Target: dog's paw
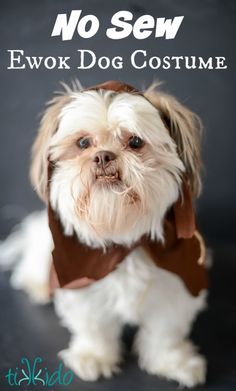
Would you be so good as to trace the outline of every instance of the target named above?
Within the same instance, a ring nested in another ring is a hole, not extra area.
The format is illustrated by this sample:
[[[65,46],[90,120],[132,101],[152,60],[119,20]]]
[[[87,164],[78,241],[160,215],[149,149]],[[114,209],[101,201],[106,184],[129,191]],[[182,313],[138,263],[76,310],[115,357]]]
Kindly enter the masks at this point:
[[[191,388],[197,385],[204,384],[206,377],[206,369],[207,367],[205,358],[195,352],[193,345],[189,342],[186,341],[173,348],[169,348],[157,353],[156,358],[152,356],[152,360],[150,361],[147,354],[144,360],[140,359],[140,367],[148,372],[148,373],[157,375],[168,379],[177,381],[181,386],[185,386]]]
[[[176,362],[176,366],[172,365],[172,366],[169,372],[163,374],[163,376],[176,381],[181,385],[191,388],[201,384],[205,384],[206,374],[206,361],[201,355],[196,354],[191,357],[182,361]]]
[[[205,383],[206,377],[206,360],[200,355],[196,354],[187,360],[180,369],[176,370],[176,379],[180,384],[190,388],[197,386],[195,385],[200,385]]]
[[[91,353],[83,354],[68,349],[60,352],[58,356],[62,359],[66,366],[73,370],[78,377],[85,381],[96,381],[101,377],[110,378],[114,374],[119,372],[118,363],[111,362],[107,357],[101,357]]]

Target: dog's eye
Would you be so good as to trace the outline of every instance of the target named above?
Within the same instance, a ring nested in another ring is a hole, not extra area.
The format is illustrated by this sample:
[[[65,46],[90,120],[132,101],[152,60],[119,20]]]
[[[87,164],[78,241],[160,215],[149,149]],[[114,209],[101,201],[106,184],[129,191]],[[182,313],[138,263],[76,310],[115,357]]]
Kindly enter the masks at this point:
[[[76,143],[77,145],[80,149],[84,149],[88,148],[91,144],[90,139],[85,137],[82,137],[78,139]]]
[[[141,148],[144,144],[144,142],[141,138],[137,136],[134,136],[130,138],[128,143],[131,148],[133,149],[137,149]]]

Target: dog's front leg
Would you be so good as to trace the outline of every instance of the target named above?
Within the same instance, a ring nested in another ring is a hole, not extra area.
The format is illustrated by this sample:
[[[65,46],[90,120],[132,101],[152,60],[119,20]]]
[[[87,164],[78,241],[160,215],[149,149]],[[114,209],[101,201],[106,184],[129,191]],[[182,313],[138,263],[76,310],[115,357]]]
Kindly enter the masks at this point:
[[[80,378],[86,381],[96,381],[100,376],[111,377],[113,373],[118,372],[121,355],[121,349],[120,334],[122,327],[121,323],[112,313],[112,308],[106,308],[110,306],[104,297],[104,291],[101,289],[96,290],[93,286],[76,291],[60,290],[56,291],[55,300],[56,311],[62,319],[63,324],[68,327],[72,334],[71,340],[68,348],[60,352],[59,355],[67,366],[73,370]]]
[[[138,354],[140,367],[149,373],[158,375],[176,381],[182,385],[189,387],[204,383],[206,374],[206,360],[201,355],[197,353],[195,346],[187,338],[191,328],[192,322],[199,311],[204,308],[205,296],[203,291],[198,297],[193,297],[187,290],[180,279],[176,276],[166,271],[157,268],[156,275],[154,274],[145,298],[140,309],[141,316],[140,323],[140,328],[135,341],[135,347]]]

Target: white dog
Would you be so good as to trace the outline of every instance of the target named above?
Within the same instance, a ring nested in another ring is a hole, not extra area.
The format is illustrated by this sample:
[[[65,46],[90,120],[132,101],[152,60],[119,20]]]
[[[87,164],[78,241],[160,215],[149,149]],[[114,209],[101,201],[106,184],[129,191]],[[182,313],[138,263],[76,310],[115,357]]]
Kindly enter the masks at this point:
[[[43,117],[37,138],[33,147],[31,177],[36,191],[48,206],[51,223],[49,230],[47,211],[33,213],[22,224],[1,246],[1,263],[7,267],[15,265],[11,279],[14,287],[25,290],[36,302],[47,302],[53,285],[56,312],[72,335],[69,347],[60,353],[62,360],[83,380],[95,381],[101,376],[109,377],[118,370],[121,359],[121,344],[119,339],[123,325],[127,323],[139,326],[134,345],[139,359],[139,366],[149,373],[175,380],[182,385],[192,387],[205,381],[207,363],[188,339],[192,323],[198,312],[204,308],[206,292],[203,239],[195,229],[191,200],[199,194],[201,186],[200,175],[200,140],[201,126],[196,116],[172,97],[152,88],[142,93],[127,85],[116,82],[109,82],[87,90],[66,88],[65,92],[52,100]],[[58,257],[68,256],[67,245],[72,238],[89,251],[86,259],[79,260],[79,253],[68,260],[74,265],[63,266]],[[97,250],[102,259],[93,266],[91,259]],[[196,272],[180,270],[183,264],[189,270],[195,264]],[[168,223],[174,238],[169,246]],[[55,229],[60,232],[61,238],[56,245]],[[54,269],[52,265],[51,252],[54,246]],[[118,262],[113,259],[117,250],[119,254]],[[112,260],[107,258],[108,251],[112,251]],[[53,282],[49,287],[50,268]],[[76,275],[70,273],[70,267],[74,267]]]

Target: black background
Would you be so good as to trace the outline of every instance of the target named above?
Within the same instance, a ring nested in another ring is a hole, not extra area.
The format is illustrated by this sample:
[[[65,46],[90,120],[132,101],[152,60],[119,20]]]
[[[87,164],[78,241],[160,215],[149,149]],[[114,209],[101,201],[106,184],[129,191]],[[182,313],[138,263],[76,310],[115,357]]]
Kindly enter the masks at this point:
[[[0,38],[1,42],[0,61],[1,84],[0,89],[1,98],[0,113],[1,117],[0,168],[0,215],[1,219],[0,232],[2,238],[8,233],[11,227],[29,212],[42,207],[29,184],[28,173],[30,150],[45,102],[52,97],[52,92],[59,89],[59,81],[69,82],[77,77],[85,87],[110,79],[117,79],[142,88],[157,78],[164,81],[163,88],[177,97],[200,116],[204,124],[203,157],[205,168],[203,177],[204,191],[197,205],[199,223],[208,243],[215,252],[215,265],[212,271],[211,308],[207,315],[202,316],[196,326],[196,339],[210,359],[209,390],[233,389],[232,375],[235,370],[235,337],[236,321],[233,309],[235,293],[233,275],[235,271],[236,201],[235,104],[235,29],[236,1],[204,0],[147,0],[119,1],[93,0],[82,1],[68,0],[3,0],[0,6]],[[9,291],[7,281],[2,276],[2,303],[6,311],[6,328],[2,333],[6,356],[2,357],[3,366],[13,366],[24,346],[31,356],[41,353],[49,363],[56,357],[56,351],[65,346],[58,342],[66,339],[64,331],[60,329],[49,308],[39,309],[30,305],[24,295]],[[77,49],[91,49],[99,56],[105,55],[111,57],[120,55],[127,59],[135,49],[147,50],[149,56],[224,56],[229,67],[225,70],[153,70],[149,69],[135,70],[126,60],[124,70],[107,69],[103,71],[96,66],[92,69],[80,71],[76,69],[78,62]],[[117,41],[106,38],[105,31],[110,25],[111,15],[122,9],[133,12],[135,20],[144,13],[157,17],[171,17],[185,15],[184,20],[174,40],[150,37],[141,41],[131,37]],[[69,12],[73,9],[83,9],[83,15],[92,13],[100,19],[100,29],[96,36],[86,40],[75,34],[73,40],[63,42],[50,36],[58,13]],[[48,70],[44,68],[37,70],[6,70],[9,63],[8,49],[23,49],[27,56],[71,56],[71,70]],[[81,385],[80,390],[130,389],[144,383],[141,389],[153,390],[157,388],[168,390],[175,387],[139,373],[130,358],[127,371],[120,379],[98,385]],[[37,326],[35,338],[31,326],[31,311],[42,326]],[[47,335],[55,332],[53,342]],[[25,318],[21,321],[19,312],[23,311]],[[17,322],[18,332],[10,324]],[[8,299],[4,293],[10,296],[11,302],[7,307]],[[42,339],[43,343],[36,343],[37,339]]]

